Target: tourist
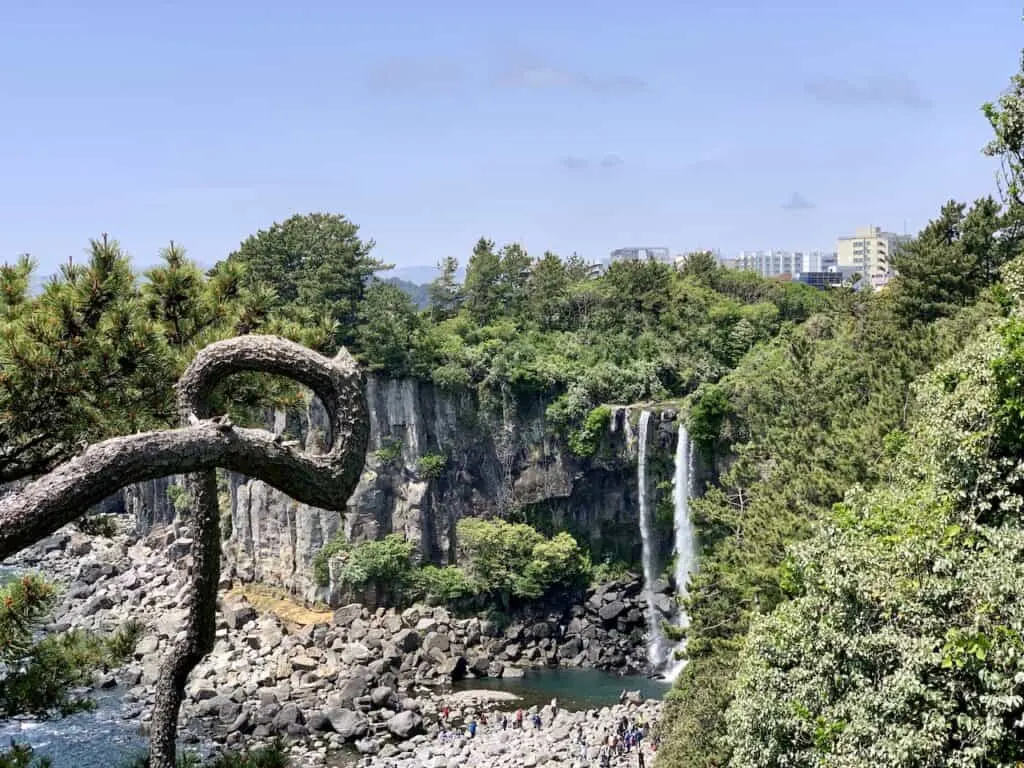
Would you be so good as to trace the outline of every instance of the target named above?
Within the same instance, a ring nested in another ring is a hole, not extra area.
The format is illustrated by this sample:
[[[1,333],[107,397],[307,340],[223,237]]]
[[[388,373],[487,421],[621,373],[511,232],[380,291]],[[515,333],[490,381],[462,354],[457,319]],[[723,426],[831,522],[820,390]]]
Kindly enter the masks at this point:
[[[477,722],[475,718],[470,721],[468,726],[469,734],[470,738],[475,738],[477,727]]]
[[[645,758],[644,753],[642,748],[638,750],[638,768],[646,768]]]
[[[515,727],[521,730],[523,727],[523,719],[524,715],[523,711],[520,707],[516,712],[515,721]]]
[[[443,708],[442,715],[442,719],[446,722],[448,721],[450,712],[450,707],[446,704]]]
[[[551,700],[552,719],[552,723],[557,718],[558,710],[558,703],[557,696]]]
[[[542,726],[542,722],[539,713],[533,713],[532,718],[535,730],[540,730]]]
[[[507,730],[508,726],[508,718],[507,714],[503,713],[501,720],[501,726],[503,731]]]

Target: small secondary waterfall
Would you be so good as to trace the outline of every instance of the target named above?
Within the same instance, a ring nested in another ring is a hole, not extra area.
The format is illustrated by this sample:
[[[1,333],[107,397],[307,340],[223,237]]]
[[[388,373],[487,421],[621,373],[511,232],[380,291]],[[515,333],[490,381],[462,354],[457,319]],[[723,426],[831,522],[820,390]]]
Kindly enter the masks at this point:
[[[694,450],[686,425],[681,423],[679,427],[675,459],[673,490],[674,512],[674,548],[676,557],[674,571],[677,598],[685,598],[687,594],[687,586],[690,573],[695,570],[697,559],[695,538],[689,512],[689,503],[693,489]],[[685,665],[685,660],[675,660],[674,653],[668,660],[670,665],[666,675],[667,679],[674,680]],[[677,627],[684,629],[689,625],[689,618],[684,608],[680,605],[677,617]],[[683,651],[685,647],[685,639],[677,646],[676,650]]]
[[[657,544],[655,540],[654,519],[650,507],[647,467],[648,428],[652,412],[645,410],[640,414],[637,451],[638,463],[638,496],[644,584],[644,596],[647,608],[646,613],[648,628],[648,658],[653,668],[657,669],[664,663],[666,651],[665,642],[660,623],[661,619],[656,607],[653,585],[658,576],[656,561],[657,557]]]

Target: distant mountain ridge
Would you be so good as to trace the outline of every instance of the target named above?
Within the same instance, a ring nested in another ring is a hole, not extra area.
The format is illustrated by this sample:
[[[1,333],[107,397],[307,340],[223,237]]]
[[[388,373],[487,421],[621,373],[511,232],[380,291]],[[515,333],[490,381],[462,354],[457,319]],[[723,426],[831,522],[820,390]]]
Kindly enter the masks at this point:
[[[381,282],[390,284],[395,286],[407,294],[419,310],[423,310],[430,306],[428,285],[416,283],[396,277],[387,277],[381,278]]]

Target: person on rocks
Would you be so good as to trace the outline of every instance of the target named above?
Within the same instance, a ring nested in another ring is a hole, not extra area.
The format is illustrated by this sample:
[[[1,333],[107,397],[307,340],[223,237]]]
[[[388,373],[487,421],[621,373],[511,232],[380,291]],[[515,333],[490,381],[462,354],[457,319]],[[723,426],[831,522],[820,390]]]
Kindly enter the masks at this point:
[[[551,701],[552,719],[552,723],[557,718],[558,712],[558,701],[556,696]]]
[[[523,719],[524,715],[523,711],[520,707],[516,712],[515,719],[515,727],[522,730],[523,726]]]
[[[645,756],[642,748],[638,750],[638,762],[637,764],[638,768],[646,768]]]
[[[507,714],[503,713],[501,720],[501,726],[503,731],[507,731],[509,720]]]
[[[542,722],[541,717],[539,713],[534,713],[532,717],[533,722],[535,730],[540,730],[542,726]]]
[[[450,711],[450,706],[446,704],[443,708],[442,713],[442,718],[446,723],[449,719]]]
[[[475,718],[472,718],[468,726],[468,729],[470,738],[475,738],[476,731],[478,726],[477,722]]]

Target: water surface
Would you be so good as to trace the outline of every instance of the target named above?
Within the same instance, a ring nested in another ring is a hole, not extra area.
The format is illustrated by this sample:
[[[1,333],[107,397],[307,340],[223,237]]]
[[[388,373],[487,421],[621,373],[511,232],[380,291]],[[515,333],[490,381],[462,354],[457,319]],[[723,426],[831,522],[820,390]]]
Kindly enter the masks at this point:
[[[671,686],[668,682],[636,676],[621,676],[600,670],[571,668],[551,668],[547,669],[528,669],[522,678],[497,678],[467,679],[453,684],[453,690],[501,690],[516,694],[522,698],[522,702],[513,702],[517,706],[544,705],[557,697],[560,707],[570,710],[585,710],[618,704],[622,691],[639,691],[645,698],[662,699]]]

